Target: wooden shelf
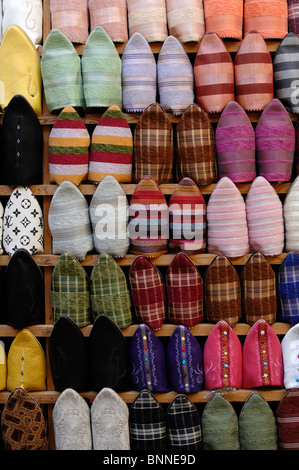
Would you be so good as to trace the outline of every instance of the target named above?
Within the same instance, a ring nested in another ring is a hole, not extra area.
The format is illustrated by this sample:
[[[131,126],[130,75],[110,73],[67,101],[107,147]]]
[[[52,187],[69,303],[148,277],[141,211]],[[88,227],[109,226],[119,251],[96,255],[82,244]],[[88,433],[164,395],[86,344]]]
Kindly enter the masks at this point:
[[[254,391],[258,391],[264,398],[267,402],[275,401],[279,402],[284,396],[287,390],[278,388],[262,389],[264,390],[258,389],[242,389],[230,392],[222,392],[228,401],[233,402],[244,402]],[[55,404],[61,392],[55,391],[47,391],[38,391],[30,392],[31,395],[42,404]],[[214,391],[202,390],[202,391],[192,394],[187,395],[191,402],[196,403],[207,403],[214,393]],[[172,391],[165,393],[153,393],[153,394],[159,403],[166,404],[170,403],[179,393]],[[139,391],[129,391],[127,392],[118,392],[119,396],[128,404],[132,403],[138,395]],[[94,400],[98,392],[92,391],[87,391],[85,392],[80,392],[80,395],[91,402]],[[8,398],[11,392],[7,391],[2,391],[0,394],[0,404],[3,404]]]
[[[28,330],[37,337],[50,337],[54,326],[54,324],[40,324],[27,327]],[[189,329],[191,334],[196,337],[207,337],[215,326],[215,324],[203,322]],[[178,325],[164,323],[159,330],[155,331],[155,335],[159,337],[170,337]],[[271,326],[277,335],[284,335],[291,328],[290,324],[282,322],[275,322]],[[15,337],[19,330],[5,324],[0,325],[0,337]],[[242,323],[238,323],[233,329],[238,336],[246,336],[251,328],[250,324]],[[132,337],[138,327],[138,324],[134,324],[121,330],[124,337]],[[87,338],[90,334],[93,324],[81,328],[82,333]]]
[[[57,184],[42,184],[38,185],[31,185],[30,188],[34,195],[39,196],[53,196],[58,186]],[[78,187],[82,194],[86,196],[92,196],[99,185],[94,184],[82,183]],[[292,182],[284,182],[280,183],[271,183],[277,194],[287,194],[291,186]],[[171,195],[176,188],[178,183],[165,184],[161,183],[159,187],[164,195]],[[129,196],[133,194],[137,184],[133,183],[122,183],[121,186],[125,194]],[[202,195],[211,195],[216,186],[216,182],[215,184],[204,185],[200,185],[199,188]],[[0,196],[10,196],[14,189],[14,187],[6,185],[0,185]],[[247,195],[252,183],[237,183],[236,185],[242,195]]]

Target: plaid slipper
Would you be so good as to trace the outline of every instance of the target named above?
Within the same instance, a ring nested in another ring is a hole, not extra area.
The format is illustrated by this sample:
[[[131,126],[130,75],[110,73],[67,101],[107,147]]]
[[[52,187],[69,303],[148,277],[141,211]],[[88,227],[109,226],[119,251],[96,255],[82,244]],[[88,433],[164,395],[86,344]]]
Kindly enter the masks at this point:
[[[49,450],[49,445],[47,435],[47,422],[43,411],[38,401],[34,398],[23,388],[17,387],[10,394],[4,405],[1,417],[1,427],[5,450],[37,450],[35,451]]]
[[[55,323],[52,330],[49,342],[49,357],[52,376],[55,390],[62,391],[68,388],[72,388],[79,391],[88,389],[88,363],[86,341],[82,331],[70,317],[66,315],[61,315]]]
[[[148,42],[163,42],[167,37],[167,21],[165,0],[145,0],[141,3],[134,0],[127,0],[129,37],[131,37],[136,31],[142,34]]]
[[[204,278],[205,315],[208,322],[216,323],[221,320],[225,321],[233,328],[242,317],[241,288],[239,275],[236,269],[229,259],[224,255],[217,255],[207,269]]]
[[[113,42],[127,43],[128,39],[127,12],[126,0],[115,0],[112,2],[109,0],[88,0],[88,6],[90,22],[90,28],[91,32],[98,25],[103,27]]]
[[[278,450],[277,441],[277,429],[276,420],[273,412],[266,400],[257,392],[253,392],[244,403],[239,416],[239,428],[240,450],[261,450],[265,451],[272,450]]]
[[[203,109],[198,104],[191,104],[184,112],[180,119],[176,127],[176,147],[175,164],[176,176],[178,181],[185,177],[189,177],[198,185],[205,185],[217,182],[216,146],[215,145],[214,131],[207,115]]]
[[[190,393],[195,393],[203,389],[204,376],[203,365],[203,359],[202,350],[199,342],[190,332],[185,326],[179,325],[172,334],[167,345],[167,369],[171,388],[179,393],[189,394]]]
[[[158,103],[152,103],[142,113],[136,125],[134,133],[133,173],[133,182],[137,183],[146,176],[150,176],[157,181],[158,184],[163,183],[169,183],[173,182],[174,158],[173,127],[163,107]]]
[[[203,450],[224,450],[228,451],[235,450],[240,450],[238,418],[236,412],[230,402],[221,393],[216,392],[209,400],[204,408],[201,421],[203,441]]]
[[[170,198],[169,203],[169,252],[184,252],[189,256],[194,254],[205,253],[206,249],[206,203],[197,185],[189,178],[183,178],[179,183]]]
[[[92,389],[99,391],[105,387],[111,388],[117,392],[123,392],[131,389],[131,367],[127,342],[120,329],[110,318],[101,313],[96,319],[92,327],[89,338],[89,367],[92,385]]]
[[[270,325],[276,321],[277,304],[276,287],[276,276],[271,266],[261,251],[252,254],[248,261],[244,266],[241,273],[242,299],[243,312],[245,316],[245,322],[252,326],[257,320],[262,319],[266,320]]]
[[[271,326],[265,320],[260,319],[252,326],[245,339],[243,346],[243,388],[248,389],[260,387],[269,387],[277,386],[283,388],[283,362],[281,344],[277,335]]]
[[[167,409],[166,414],[168,449],[173,451],[196,450],[202,450],[202,441],[200,417],[199,413],[195,405],[184,395],[178,395],[170,404]]]
[[[89,30],[88,5],[88,0],[51,0],[50,3],[51,23],[52,29],[57,29],[64,33],[72,43],[85,44],[88,38]]]
[[[91,307],[94,320],[101,314],[105,314],[114,321],[119,328],[125,328],[131,325],[133,322],[131,311],[131,306],[130,295],[127,284],[126,277],[122,269],[114,259],[109,254],[101,253],[92,270],[90,278],[90,291]]]
[[[74,255],[70,253],[63,253],[59,258],[52,272],[51,293],[51,299],[54,323],[56,322],[61,315],[68,315],[80,328],[91,324],[91,318],[89,290],[89,281],[86,272]]]
[[[197,268],[185,253],[178,253],[171,262],[167,270],[166,277],[166,284],[168,300],[168,319],[170,323],[183,325],[190,328],[199,323],[203,322],[204,318],[203,311],[203,280]]]
[[[166,450],[167,446],[167,431],[165,415],[162,407],[149,390],[142,390],[138,395],[130,407],[129,419],[131,446],[131,450],[155,451]]]
[[[147,389],[153,392],[168,392],[169,390],[166,369],[166,358],[163,344],[151,329],[144,324],[140,324],[137,328],[130,342],[130,356],[132,367],[132,380],[137,390]]]
[[[280,302],[281,310],[281,314],[280,316],[282,321],[289,323],[293,326],[299,322],[299,255],[294,252],[290,252],[282,263],[278,272],[277,281],[277,294]]]
[[[137,319],[154,330],[159,330],[164,322],[166,315],[166,299],[165,284],[161,274],[157,267],[152,264],[149,260],[142,256],[137,256],[130,267],[129,273],[130,289],[131,297]]]
[[[288,31],[297,34],[295,35],[299,34],[299,13],[298,4],[297,0],[287,0],[288,6]]]
[[[236,100],[245,111],[260,111],[274,98],[273,75],[273,69],[272,58],[267,45],[261,34],[257,31],[251,30],[246,35],[241,43],[235,58],[234,64],[235,76],[235,88]]]
[[[242,346],[239,338],[233,329],[226,321],[219,321],[214,327],[208,336],[205,343],[203,352],[204,362],[205,384],[205,389],[210,390],[221,389],[225,391],[227,389],[242,389]]]

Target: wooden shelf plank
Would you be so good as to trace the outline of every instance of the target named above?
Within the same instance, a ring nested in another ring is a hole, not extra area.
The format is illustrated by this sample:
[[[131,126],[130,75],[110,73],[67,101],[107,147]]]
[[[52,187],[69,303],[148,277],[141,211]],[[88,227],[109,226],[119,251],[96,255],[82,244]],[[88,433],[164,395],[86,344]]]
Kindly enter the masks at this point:
[[[50,337],[54,326],[54,324],[41,324],[27,327],[28,330],[37,337]],[[215,324],[209,323],[202,323],[195,326],[189,330],[195,337],[207,337],[215,326]],[[170,337],[178,325],[164,323],[158,331],[155,331],[156,336],[161,337]],[[0,337],[15,337],[20,330],[16,329],[9,325],[4,324],[0,324]],[[277,335],[284,335],[291,327],[290,323],[276,322],[271,326]],[[238,336],[246,336],[251,328],[250,324],[242,323],[238,323],[233,329]],[[132,337],[138,326],[138,324],[134,324],[121,330],[124,337]],[[91,324],[80,329],[85,337],[89,336],[93,325]]]
[[[266,390],[258,389],[249,389],[251,390],[242,389],[230,392],[222,392],[229,402],[244,402],[254,391],[258,391],[264,398],[267,402],[282,400],[287,390],[283,389],[278,389],[271,388]],[[34,391],[29,394],[36,399],[41,404],[54,404],[60,395],[60,392],[56,391]],[[203,390],[193,394],[187,394],[190,401],[194,403],[204,403],[208,402],[215,392],[213,391]],[[169,403],[180,394],[174,391],[171,391],[166,393],[153,393],[153,394],[159,403]],[[133,390],[135,391],[121,392],[118,393],[121,398],[128,404],[133,402],[140,392]],[[91,402],[94,400],[98,392],[94,391],[82,391],[80,395]],[[0,404],[4,404],[10,395],[10,391],[0,391]]]
[[[233,53],[237,52],[240,46],[241,42],[237,40],[223,39],[228,52]],[[182,43],[183,47],[187,54],[196,54],[198,50],[200,44],[200,40],[199,42],[194,42]],[[275,52],[280,44],[281,41],[277,40],[272,40],[268,39],[266,42],[270,52]],[[163,42],[154,42],[149,44],[154,54],[159,54],[160,51],[163,44]],[[126,43],[115,43],[116,49],[121,56],[125,50]],[[85,45],[81,44],[74,44],[75,49],[79,55],[82,55]],[[41,57],[43,50],[43,46],[39,46],[37,50]]]

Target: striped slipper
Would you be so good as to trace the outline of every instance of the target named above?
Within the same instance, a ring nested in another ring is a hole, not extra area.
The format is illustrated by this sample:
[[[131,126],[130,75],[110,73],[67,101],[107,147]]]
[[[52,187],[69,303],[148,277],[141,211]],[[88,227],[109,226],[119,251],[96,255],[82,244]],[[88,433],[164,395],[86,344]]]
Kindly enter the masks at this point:
[[[121,58],[122,62],[122,100],[124,110],[129,113],[143,112],[149,105],[157,101],[157,69],[155,57],[149,44],[142,34],[135,32],[127,43],[125,47]]]
[[[183,3],[179,2],[173,2],[170,0],[166,0],[167,25],[168,27],[169,35],[176,37],[181,43],[195,42],[199,42],[202,38],[205,32],[205,20],[204,15],[203,0],[185,0]]]
[[[297,424],[299,417],[299,390],[297,387],[286,392],[286,393],[280,401],[276,409],[275,415],[277,424],[278,444],[278,450],[299,450],[299,430]]]
[[[215,187],[211,195],[207,204],[207,215],[208,253],[219,254],[223,254],[231,258],[242,256],[249,252],[249,242],[246,215],[246,209],[244,200],[237,186],[227,177],[222,177]]]
[[[79,260],[84,260],[87,254],[93,250],[93,238],[89,214],[88,204],[85,198],[79,189],[72,182],[65,180],[57,188],[51,200],[48,215],[48,223],[52,238],[52,253],[60,255],[65,252],[70,252]]]
[[[63,253],[59,258],[52,272],[51,291],[51,299],[54,324],[62,314],[70,317],[80,328],[91,324],[90,311],[89,282],[86,272],[74,255],[70,253]]]
[[[168,442],[168,447],[170,451],[201,450],[202,448],[202,438],[200,416],[196,407],[185,395],[177,395],[169,405],[166,411],[167,438]]]
[[[219,0],[204,0],[204,8],[206,32],[213,31],[217,33],[222,38],[230,38],[242,41],[243,19],[243,0],[222,0],[220,3]]]
[[[244,314],[246,323],[252,326],[257,320],[262,319],[266,320],[269,325],[273,324],[276,320],[277,305],[276,286],[276,276],[274,271],[264,255],[260,251],[252,254],[247,262],[242,269],[240,277],[241,279],[243,315]]]
[[[88,6],[90,22],[90,32],[97,26],[102,26],[105,30],[113,42],[122,43],[126,43],[128,40],[127,11],[126,0],[114,0],[112,4],[110,0],[88,0]]]
[[[131,308],[130,294],[128,288],[125,274],[121,268],[111,256],[105,253],[101,253],[96,262],[92,270],[90,277],[90,296],[92,313],[94,320],[101,314],[104,314],[114,321],[119,328],[125,328],[129,326],[133,323]]]
[[[44,91],[47,107],[50,113],[59,112],[67,106],[75,107],[77,111],[81,112],[85,110],[85,104],[81,71],[81,66],[80,57],[70,40],[58,29],[52,29],[47,37],[43,48],[43,52],[41,60],[41,68]]]
[[[90,218],[92,226],[95,251],[100,254],[104,252],[116,258],[121,258],[125,256],[129,248],[130,241],[128,231],[128,204],[126,196],[121,186],[113,176],[107,174],[103,179],[98,186],[92,197],[89,207]]]
[[[49,164],[50,182],[59,184],[66,180],[70,181],[77,185],[86,180],[88,172],[90,137],[86,127],[79,115],[73,107],[67,106],[62,111],[57,118],[51,130],[49,137]]]
[[[223,41],[215,32],[211,31],[206,33],[201,41],[195,58],[194,67],[194,74],[197,103],[208,113],[218,113],[222,112],[228,102],[235,100],[234,83],[234,67],[232,59]]]
[[[278,450],[277,439],[277,426],[275,417],[272,410],[267,402],[259,392],[252,392],[242,406],[239,417],[239,428],[240,450],[251,450],[256,451],[261,450],[263,451]]]
[[[165,0],[144,0],[141,4],[133,0],[127,0],[129,37],[131,37],[136,31],[143,35],[148,42],[162,42],[166,39],[168,34],[167,27],[167,20]]]
[[[88,0],[50,0],[51,25],[52,29],[56,29],[64,33],[72,43],[85,44],[88,38],[89,30],[88,5]]]
[[[169,183],[173,182],[174,158],[173,127],[163,107],[157,103],[151,103],[142,114],[136,125],[134,133],[133,177],[133,182],[137,183],[146,176],[151,176],[158,184],[163,183]]]
[[[287,111],[298,114],[299,110],[297,95],[297,89],[296,85],[299,79],[299,74],[298,70],[299,62],[298,56],[299,50],[299,37],[294,33],[290,31],[281,42],[275,54],[273,62],[274,76],[274,84],[276,96],[285,107]]]
[[[273,99],[264,109],[260,116],[255,130],[256,136],[256,155],[258,175],[263,176],[270,182],[279,182],[288,181],[291,179],[295,148],[295,130],[289,114],[281,102],[277,99]]]
[[[206,390],[218,390],[222,391],[238,389],[242,389],[242,346],[239,338],[233,329],[226,321],[219,321],[214,327],[208,336],[205,343],[203,352],[204,362],[205,386]]]
[[[245,199],[247,223],[248,228],[250,252],[258,251],[262,252],[265,256],[272,256],[279,255],[283,252],[284,244],[284,231],[283,208],[281,200],[273,187],[264,177],[258,176],[252,183]]]
[[[189,256],[194,254],[205,253],[206,249],[206,203],[197,185],[189,178],[183,178],[180,182],[172,194],[169,201],[169,252],[184,252]]]
[[[242,317],[241,290],[240,280],[237,270],[228,258],[224,255],[217,255],[207,269],[204,278],[205,315],[208,322],[215,323],[221,320],[225,321],[232,327],[234,327]]]
[[[258,0],[244,0],[244,36],[251,30],[257,30],[262,35],[264,39],[283,39],[288,32],[288,9],[287,0],[265,0],[261,2]]]
[[[99,183],[107,174],[112,175],[119,183],[131,183],[132,173],[133,137],[130,127],[124,115],[118,106],[110,106],[104,113],[99,120],[92,134],[88,172],[88,180],[93,183]]]
[[[167,446],[167,431],[165,415],[163,409],[151,392],[147,390],[142,390],[137,396],[130,408],[129,415],[130,436],[131,444],[131,450],[155,451],[166,450]]]
[[[130,244],[129,253],[137,255],[142,255],[148,258],[155,258],[168,252],[168,208],[165,197],[154,179],[146,175],[136,187],[131,197],[129,209],[129,228]]]
[[[226,106],[221,114],[216,128],[215,135],[219,179],[227,175],[234,183],[241,183],[251,181],[256,177],[255,148],[255,133],[252,124],[243,108],[235,101],[231,101]]]
[[[168,319],[171,324],[180,324],[190,329],[195,325],[204,321],[203,306],[203,281],[199,271],[185,253],[178,253],[171,262],[167,270],[166,277],[166,285],[168,301]]]
[[[130,268],[129,272],[130,292],[132,301],[138,321],[145,324],[154,330],[159,330],[164,322],[166,317],[166,297],[165,284],[161,274],[157,267],[152,264],[149,260],[142,256],[137,256],[134,260]]]
[[[283,213],[285,233],[285,249],[287,253],[293,251],[298,252],[299,248],[298,231],[299,224],[298,226],[299,208],[298,202],[299,192],[299,175],[293,182],[286,195],[285,199],[283,203]]]
[[[114,44],[107,33],[102,26],[96,26],[90,34],[86,42],[82,55],[81,62],[83,82],[84,95],[87,108],[95,108],[108,107],[115,105],[122,109],[121,65],[121,60]]]
[[[241,44],[236,55],[234,63],[235,77],[235,88],[236,100],[245,111],[260,111],[274,98],[273,75],[273,67],[271,55],[268,47],[265,41],[259,32],[254,30],[248,32]]]
[[[157,63],[157,78],[159,97],[161,106],[167,111],[180,116],[190,105],[194,103],[194,85],[193,68],[190,60],[181,43],[173,36],[168,36],[164,42],[159,53]]]
[[[214,131],[206,113],[196,104],[191,104],[184,112],[179,121],[176,127],[176,144],[175,168],[176,176],[178,181],[185,177],[189,177],[198,185],[205,185],[217,182],[217,172],[216,153]]]
[[[228,451],[235,450],[240,450],[239,435],[238,417],[231,403],[221,394],[221,393],[216,392],[209,400],[205,406],[202,414],[201,421],[203,441],[203,450],[224,450]]]

